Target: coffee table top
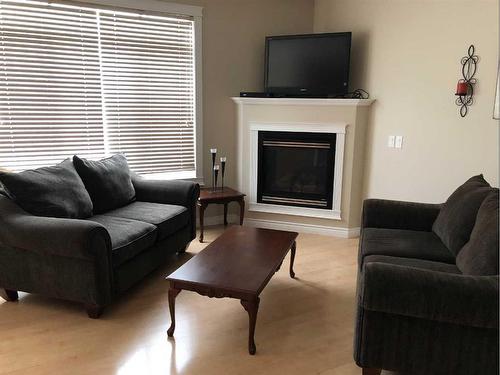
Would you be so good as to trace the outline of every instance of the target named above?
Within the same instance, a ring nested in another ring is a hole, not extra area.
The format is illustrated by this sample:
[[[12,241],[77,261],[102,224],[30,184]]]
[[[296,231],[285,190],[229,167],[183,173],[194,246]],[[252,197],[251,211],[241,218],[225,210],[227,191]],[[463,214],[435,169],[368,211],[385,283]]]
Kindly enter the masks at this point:
[[[258,295],[267,284],[293,244],[299,233],[238,226],[232,226],[203,250],[166,278],[170,281],[179,281],[185,283],[199,285],[222,290]]]
[[[199,201],[205,202],[216,201],[226,199],[234,199],[241,198],[246,195],[233,189],[228,187],[224,187],[223,189],[219,188],[213,191],[212,188],[202,188],[200,191]]]

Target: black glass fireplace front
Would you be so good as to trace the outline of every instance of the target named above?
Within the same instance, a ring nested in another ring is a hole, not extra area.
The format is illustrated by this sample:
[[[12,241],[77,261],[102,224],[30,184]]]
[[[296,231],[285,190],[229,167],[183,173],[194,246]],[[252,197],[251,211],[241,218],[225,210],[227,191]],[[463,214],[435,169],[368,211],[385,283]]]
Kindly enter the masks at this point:
[[[258,131],[258,173],[257,202],[262,203],[328,209],[332,209],[333,182],[335,163],[335,154],[336,134],[322,133],[288,132]]]

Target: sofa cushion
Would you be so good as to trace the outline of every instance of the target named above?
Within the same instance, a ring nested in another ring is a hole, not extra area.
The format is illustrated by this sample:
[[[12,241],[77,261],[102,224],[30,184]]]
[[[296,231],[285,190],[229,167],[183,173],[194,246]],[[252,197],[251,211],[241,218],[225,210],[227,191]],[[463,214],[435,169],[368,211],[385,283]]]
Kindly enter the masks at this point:
[[[162,240],[174,233],[189,223],[189,211],[183,206],[136,201],[126,206],[105,213],[105,215],[110,216],[119,217],[137,220],[152,224],[158,227],[158,239]]]
[[[151,224],[139,221],[124,218],[101,215],[95,215],[87,220],[99,223],[104,226],[110,235],[112,247],[112,257],[113,265],[116,267],[131,259],[140,253],[153,246],[157,238],[157,228]]]
[[[433,230],[447,247],[457,256],[460,250],[468,241],[475,222],[477,213],[481,204],[486,197],[492,190],[491,186],[484,180],[483,175],[479,175],[471,178],[458,188],[455,191],[447,200],[442,207],[433,225]]]
[[[81,219],[91,217],[93,207],[91,199],[81,179],[75,169],[70,159],[66,159],[58,165],[20,172],[18,173],[4,171],[0,172],[0,183],[3,187],[4,192],[17,204],[26,211],[37,216],[41,216],[63,218],[74,218]]]
[[[473,275],[499,275],[499,191],[496,189],[490,193],[480,206],[474,226],[469,240],[465,246],[460,250],[456,260],[457,265],[464,274]]]
[[[371,262],[375,262],[398,265],[408,267],[428,270],[433,271],[449,273],[457,274],[461,274],[461,272],[456,265],[448,263],[425,260],[412,258],[408,258],[398,257],[383,255],[371,255],[364,258],[364,264]]]
[[[433,232],[378,228],[364,228],[362,234],[361,241],[360,266],[362,265],[364,257],[371,255],[385,255],[406,258],[411,258],[455,264],[455,258],[453,255]]]
[[[76,169],[87,189],[92,200],[94,208],[94,213],[102,213],[125,205],[135,200],[135,191],[131,179],[130,172],[127,161],[124,155],[120,154],[116,154],[111,157],[97,161],[93,161],[73,156],[73,162]]]

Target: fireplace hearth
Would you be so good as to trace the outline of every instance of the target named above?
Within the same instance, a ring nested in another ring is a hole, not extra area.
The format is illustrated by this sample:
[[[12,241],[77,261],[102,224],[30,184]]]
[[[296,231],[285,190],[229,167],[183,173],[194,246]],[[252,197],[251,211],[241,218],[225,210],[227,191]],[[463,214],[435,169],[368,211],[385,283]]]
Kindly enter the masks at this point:
[[[269,131],[258,131],[258,155],[257,202],[271,204],[332,210],[333,201],[333,184],[335,165],[336,133]]]

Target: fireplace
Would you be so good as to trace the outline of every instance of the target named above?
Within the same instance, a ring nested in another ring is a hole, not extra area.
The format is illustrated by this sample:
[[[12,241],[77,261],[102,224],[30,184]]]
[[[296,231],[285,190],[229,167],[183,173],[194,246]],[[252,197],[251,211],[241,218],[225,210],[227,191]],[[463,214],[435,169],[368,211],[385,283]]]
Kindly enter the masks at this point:
[[[333,203],[336,137],[336,133],[300,132],[274,131],[258,131],[258,138],[257,202],[261,203],[331,210]]]

